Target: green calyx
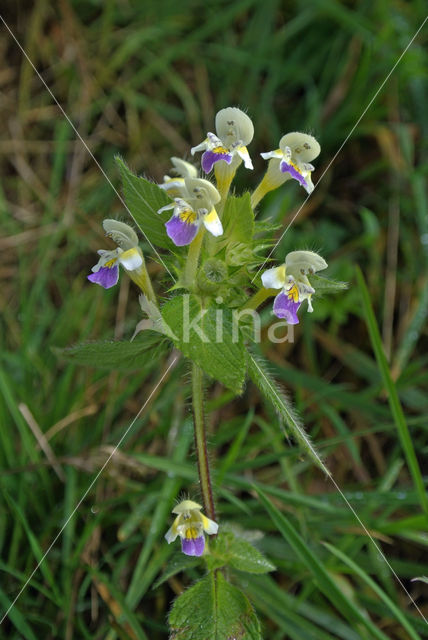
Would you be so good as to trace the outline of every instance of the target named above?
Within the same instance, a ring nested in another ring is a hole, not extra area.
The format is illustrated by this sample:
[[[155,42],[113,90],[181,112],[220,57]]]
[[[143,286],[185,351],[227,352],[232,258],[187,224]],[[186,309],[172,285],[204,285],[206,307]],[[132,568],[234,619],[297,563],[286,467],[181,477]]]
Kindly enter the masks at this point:
[[[197,275],[197,285],[200,290],[205,293],[215,293],[227,278],[228,272],[227,265],[221,259],[212,258],[205,261],[200,268]]]

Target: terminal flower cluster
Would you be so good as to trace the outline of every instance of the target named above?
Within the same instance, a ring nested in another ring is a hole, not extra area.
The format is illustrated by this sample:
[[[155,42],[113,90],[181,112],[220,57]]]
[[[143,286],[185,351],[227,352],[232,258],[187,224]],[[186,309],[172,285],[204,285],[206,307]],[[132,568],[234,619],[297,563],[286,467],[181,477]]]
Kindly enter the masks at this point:
[[[204,141],[191,149],[191,155],[202,151],[201,164],[202,174],[208,174],[214,169],[216,186],[209,175],[205,178],[201,177],[198,168],[186,160],[175,157],[171,158],[172,167],[159,186],[172,201],[161,208],[157,212],[172,211],[171,217],[165,224],[167,234],[177,247],[192,245],[205,229],[215,238],[223,237],[224,231],[221,216],[233,177],[240,164],[251,170],[253,166],[247,147],[252,141],[254,134],[254,126],[249,116],[237,107],[227,107],[218,112],[215,119],[215,133],[208,132]],[[284,265],[266,270],[261,277],[264,289],[280,291],[274,298],[273,312],[277,317],[285,319],[289,324],[297,324],[299,320],[297,313],[303,301],[307,299],[308,311],[312,311],[312,296],[316,292],[309,279],[311,275],[327,267],[325,260],[313,251],[293,251],[287,255]],[[277,150],[261,153],[262,157],[269,161],[267,171],[251,197],[253,208],[269,192],[289,180],[295,180],[310,194],[314,187],[311,177],[314,167],[311,163],[320,153],[320,145],[314,137],[306,133],[292,132],[281,137]],[[106,233],[118,246],[112,250],[102,249],[98,251],[99,259],[87,279],[105,288],[110,288],[118,282],[120,265],[144,292],[151,286],[136,233],[129,225],[115,220],[107,219],[103,224]],[[231,247],[227,254],[231,260],[237,247]],[[156,297],[151,289],[151,299]],[[192,286],[192,282],[187,281],[187,286]],[[216,264],[222,263],[216,257]],[[192,274],[196,278],[196,270]]]

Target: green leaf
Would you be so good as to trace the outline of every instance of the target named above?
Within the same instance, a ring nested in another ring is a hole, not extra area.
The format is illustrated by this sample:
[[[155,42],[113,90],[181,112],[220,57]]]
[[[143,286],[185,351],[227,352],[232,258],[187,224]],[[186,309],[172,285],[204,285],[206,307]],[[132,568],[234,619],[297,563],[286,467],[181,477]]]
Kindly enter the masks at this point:
[[[25,532],[28,539],[29,546],[35,559],[46,582],[49,586],[58,602],[60,601],[60,595],[58,589],[58,584],[48,562],[44,562],[45,554],[40,546],[39,542],[28,521],[26,515],[20,505],[12,497],[6,489],[7,488],[2,487],[2,493],[16,520],[20,522]]]
[[[384,351],[381,337],[374,312],[372,307],[368,290],[363,276],[361,270],[357,268],[356,274],[362,300],[365,318],[372,346],[383,380],[385,388],[387,392],[389,404],[406,458],[408,466],[412,476],[415,487],[418,493],[421,506],[425,513],[428,514],[428,498],[420,468],[404,413],[397,390],[395,383],[394,383]]]
[[[141,370],[160,357],[166,346],[166,342],[158,332],[148,330],[136,337],[134,341],[120,341],[90,342],[61,349],[57,348],[53,351],[61,357],[74,363],[99,368],[126,370]]]
[[[232,314],[229,309],[211,306],[202,308],[200,301],[194,296],[186,294],[171,299],[161,308],[163,319],[172,332],[171,337],[177,347],[189,358],[201,367],[204,372],[238,394],[242,391],[245,375],[245,351],[239,331],[236,329],[233,335]]]
[[[283,227],[279,224],[275,223],[272,218],[268,218],[264,220],[260,219],[255,220],[254,230],[255,234],[269,234],[273,235],[277,231]]]
[[[155,589],[169,579],[178,573],[195,567],[201,564],[204,560],[200,557],[190,557],[185,555],[181,552],[178,552],[170,558],[162,574],[155,582],[152,586],[152,589]]]
[[[91,567],[88,567],[88,572],[91,576],[94,583],[99,594],[108,607],[111,613],[114,617],[120,628],[129,633],[132,631],[132,637],[136,640],[148,640],[146,634],[141,627],[137,617],[132,611],[126,603],[122,592],[117,587],[111,578]]]
[[[348,289],[349,287],[348,283],[344,282],[331,280],[317,275],[313,273],[310,277],[311,284],[315,290],[318,294],[329,293],[337,293]]]
[[[231,196],[227,198],[223,213],[222,220],[225,232],[224,234],[230,243],[234,242],[248,244],[252,243],[254,232],[254,213],[251,206],[250,193],[246,193],[239,197]]]
[[[420,637],[406,618],[401,610],[391,599],[379,585],[356,563],[346,554],[329,543],[323,542],[324,546],[350,568],[353,573],[361,578],[379,597],[385,604],[407,632],[412,640],[421,640]]]
[[[227,565],[241,571],[258,574],[266,573],[275,570],[275,566],[259,551],[251,544],[241,537],[239,537],[229,530],[222,530],[214,541],[210,545],[210,553],[206,558],[208,566],[212,569]]]
[[[295,529],[291,523],[270,501],[267,497],[260,489],[256,489],[262,503],[278,530],[302,562],[315,578],[319,588],[332,604],[336,608],[349,620],[359,623],[367,629],[372,635],[371,637],[381,640],[388,640],[386,635],[380,631],[363,610],[360,609],[345,593],[340,587],[331,574],[308,546],[300,534]]]
[[[240,197],[230,196],[226,201],[222,219],[224,230],[224,234],[211,243],[215,246],[213,253],[215,254],[221,251],[225,248],[225,260],[228,265],[233,266],[239,266],[252,263],[254,262],[253,242],[254,228],[254,214],[250,202],[250,195],[247,193]]]
[[[164,224],[171,216],[171,212],[167,211],[161,214],[156,213],[158,210],[172,201],[160,187],[142,177],[139,177],[132,173],[120,156],[116,156],[116,162],[121,175],[123,187],[124,199],[131,215],[146,239],[155,245],[172,251],[176,251],[176,247],[168,237],[166,231]]]
[[[268,401],[272,403],[280,418],[287,426],[293,436],[308,456],[329,476],[330,473],[312,444],[309,437],[305,431],[301,420],[294,410],[290,401],[284,392],[270,375],[265,365],[262,360],[247,352],[248,370],[250,377],[257,386]]]
[[[38,636],[35,635],[26,621],[28,617],[28,611],[24,604],[24,608],[26,611],[24,616],[18,607],[12,602],[8,598],[4,592],[0,589],[0,603],[2,606],[4,611],[8,611],[8,618],[13,626],[19,633],[22,638],[26,640],[38,640]],[[9,631],[11,637],[15,636],[12,628]]]
[[[186,591],[176,599],[169,615],[169,622],[171,630],[170,640],[223,640],[235,638],[242,640],[261,640],[260,624],[250,603],[241,591],[228,583],[220,572],[215,572],[209,574]]]

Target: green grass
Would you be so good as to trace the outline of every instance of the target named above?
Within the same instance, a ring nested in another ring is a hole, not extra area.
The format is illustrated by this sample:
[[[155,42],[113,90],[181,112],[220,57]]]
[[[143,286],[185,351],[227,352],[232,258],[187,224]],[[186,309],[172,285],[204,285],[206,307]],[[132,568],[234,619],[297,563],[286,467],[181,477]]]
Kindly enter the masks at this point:
[[[426,186],[428,156],[426,25],[275,252],[278,259],[294,248],[319,250],[329,263],[328,277],[351,283],[347,291],[315,300],[313,315],[305,314],[292,344],[272,345],[265,339],[260,349],[277,381],[289,391],[324,462],[412,597],[427,617],[427,584],[410,580],[428,574],[426,520],[428,385],[426,316],[428,305],[428,227]],[[248,109],[257,130],[251,149],[255,173],[239,170],[236,190],[255,187],[265,164],[258,154],[274,148],[283,132],[298,130],[314,132],[323,147],[314,177],[318,178],[425,17],[425,2],[317,0],[311,3],[265,0],[118,3],[78,1],[54,4],[39,0],[27,7],[11,8],[3,15],[115,186],[120,185],[114,157],[118,152],[133,169],[159,182],[169,167],[169,157],[187,155],[211,128],[216,110],[232,104]],[[0,243],[0,532],[1,610],[8,608],[168,366],[165,357],[139,372],[103,371],[61,361],[52,350],[88,340],[129,339],[141,316],[135,288],[122,278],[119,290],[97,291],[86,280],[97,250],[103,246],[102,217],[127,217],[123,207],[4,28],[1,32]],[[257,544],[278,569],[268,576],[233,575],[232,580],[246,591],[261,618],[265,638],[284,639],[428,638],[427,626],[331,482],[295,444],[284,439],[275,413],[250,382],[240,398],[216,385],[208,390],[212,417],[210,438],[220,519],[254,533]],[[163,541],[174,499],[182,492],[199,497],[191,438],[188,365],[181,359],[173,368],[28,585],[0,629],[0,636],[13,640],[166,638],[166,615],[174,596],[201,574],[193,567],[152,588],[174,550]],[[305,197],[297,185],[287,184],[264,200],[259,213],[285,227]],[[158,292],[169,285],[146,243],[141,243]],[[49,455],[40,446],[40,433],[47,435]],[[270,305],[263,312],[263,327],[270,326]]]

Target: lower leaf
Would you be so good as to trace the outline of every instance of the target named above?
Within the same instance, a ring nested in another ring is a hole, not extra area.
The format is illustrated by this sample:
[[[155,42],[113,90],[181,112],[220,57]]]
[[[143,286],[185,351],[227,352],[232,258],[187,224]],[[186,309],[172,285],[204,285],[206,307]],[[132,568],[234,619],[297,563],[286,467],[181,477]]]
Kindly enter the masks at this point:
[[[274,407],[282,421],[284,422],[293,436],[308,456],[329,476],[330,473],[314,447],[304,429],[302,422],[295,412],[289,399],[276,382],[271,376],[262,360],[247,352],[248,368],[249,376],[257,386],[261,392]]]
[[[227,640],[231,638],[238,638],[242,640],[261,640],[260,624],[250,602],[240,590],[228,583],[220,572],[214,572],[209,574],[186,591],[176,599],[169,615],[169,622],[171,631],[170,640]]]

